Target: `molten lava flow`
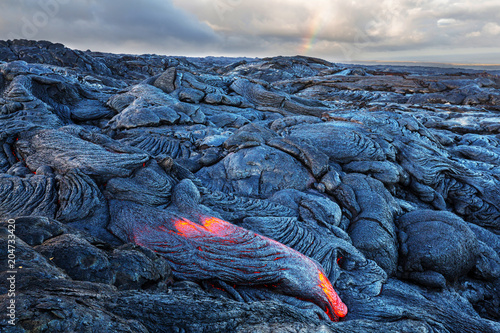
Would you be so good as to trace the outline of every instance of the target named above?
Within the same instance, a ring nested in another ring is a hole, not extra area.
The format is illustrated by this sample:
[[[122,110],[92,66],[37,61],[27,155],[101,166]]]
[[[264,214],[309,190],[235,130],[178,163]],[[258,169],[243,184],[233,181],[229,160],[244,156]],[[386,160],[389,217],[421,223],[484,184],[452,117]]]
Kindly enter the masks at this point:
[[[345,304],[341,300],[333,288],[333,287],[329,281],[322,272],[319,272],[320,285],[323,291],[327,297],[331,307],[334,311],[335,315],[339,318],[345,317],[347,314],[347,308]],[[327,309],[327,314],[329,315],[330,319],[334,320],[331,315]]]
[[[243,285],[268,286],[283,294],[310,301],[321,307],[333,322],[347,315],[347,308],[337,294],[320,266],[304,255],[276,241],[218,218],[198,215],[195,222],[181,217],[165,219],[162,225],[152,228],[147,227],[140,231],[135,230],[133,239],[135,243],[149,247],[167,258],[172,263],[172,268],[181,278],[207,280],[214,278]]]

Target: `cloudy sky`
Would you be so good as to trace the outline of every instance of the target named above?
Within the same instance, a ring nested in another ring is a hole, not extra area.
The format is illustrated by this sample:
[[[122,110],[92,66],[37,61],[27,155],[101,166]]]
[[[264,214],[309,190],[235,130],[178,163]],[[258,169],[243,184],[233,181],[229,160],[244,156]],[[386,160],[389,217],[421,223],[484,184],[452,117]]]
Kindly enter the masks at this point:
[[[0,39],[22,38],[60,42],[73,48],[122,53],[150,53],[197,56],[216,55],[243,56],[310,55],[336,61],[364,61],[369,60],[500,64],[500,0],[234,0],[0,0]]]

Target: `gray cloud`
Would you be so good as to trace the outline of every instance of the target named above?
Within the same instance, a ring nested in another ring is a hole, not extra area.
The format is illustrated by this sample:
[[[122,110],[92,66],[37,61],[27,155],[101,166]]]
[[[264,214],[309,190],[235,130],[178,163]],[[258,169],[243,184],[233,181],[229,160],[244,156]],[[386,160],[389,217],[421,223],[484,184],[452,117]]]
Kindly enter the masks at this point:
[[[321,57],[336,61],[351,60],[413,60],[467,62],[500,62],[497,58],[500,53],[500,2],[496,0],[318,0],[311,1],[295,0],[138,0],[4,0],[0,6],[0,39],[14,35],[31,35],[26,27],[31,24],[35,26],[36,34],[25,38],[46,39],[62,42],[72,47],[121,52],[199,55],[230,55],[263,56],[304,54]],[[46,5],[55,3],[58,7],[56,13],[52,16]],[[43,12],[50,18],[43,25]]]
[[[214,3],[225,4],[223,13],[218,12],[214,5],[204,0],[194,0],[190,1],[174,0],[175,4],[195,14],[201,20],[206,22],[220,34],[228,36],[237,35],[240,41],[246,39],[248,45],[256,46],[260,44],[262,52],[290,54],[303,53],[340,60],[373,59],[380,57],[395,59],[400,55],[408,59],[416,60],[435,56],[436,61],[441,61],[451,54],[457,62],[462,54],[463,61],[476,61],[466,49],[488,48],[492,53],[497,52],[500,39],[500,27],[495,23],[500,21],[500,3],[496,0],[396,0],[366,1],[327,0],[303,1],[293,0],[271,1],[267,0],[237,1],[215,0]],[[237,52],[240,47],[226,43],[226,48]],[[307,47],[315,29],[317,38]],[[491,61],[500,61],[491,57]]]
[[[127,0],[107,0],[103,1],[95,0],[4,0],[0,6],[2,23],[0,33],[2,39],[24,38],[29,39],[44,39],[61,42],[76,47],[103,50],[145,53],[150,52],[194,52],[218,41],[218,37],[208,25],[200,22],[192,15],[183,10],[176,7],[168,0],[149,0],[145,1]]]

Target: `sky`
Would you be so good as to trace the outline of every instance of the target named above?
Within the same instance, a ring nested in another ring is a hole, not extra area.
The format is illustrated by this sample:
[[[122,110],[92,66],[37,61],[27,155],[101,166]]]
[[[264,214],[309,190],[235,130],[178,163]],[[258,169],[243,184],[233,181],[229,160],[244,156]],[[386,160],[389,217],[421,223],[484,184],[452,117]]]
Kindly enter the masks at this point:
[[[332,61],[406,61],[475,64],[500,64],[500,0],[252,0],[4,0],[0,0],[0,39],[29,39],[59,42],[76,49],[119,53],[201,56],[242,56],[255,57],[304,55],[322,58]]]

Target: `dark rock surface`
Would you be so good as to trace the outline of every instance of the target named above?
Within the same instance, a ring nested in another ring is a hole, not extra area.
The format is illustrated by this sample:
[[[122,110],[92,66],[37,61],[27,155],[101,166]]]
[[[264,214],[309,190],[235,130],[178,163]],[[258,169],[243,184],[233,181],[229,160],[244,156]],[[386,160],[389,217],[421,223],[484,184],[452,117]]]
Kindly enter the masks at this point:
[[[307,57],[281,57],[261,59],[193,58],[150,55],[118,55],[69,49],[60,44],[18,40],[0,42],[0,330],[4,332],[500,332],[500,80],[499,73],[469,70],[414,67],[342,65]],[[9,240],[15,240],[16,296],[16,326],[8,324],[8,250]],[[349,312],[337,322],[325,302],[319,301],[330,282]],[[324,271],[326,282],[314,275]]]

